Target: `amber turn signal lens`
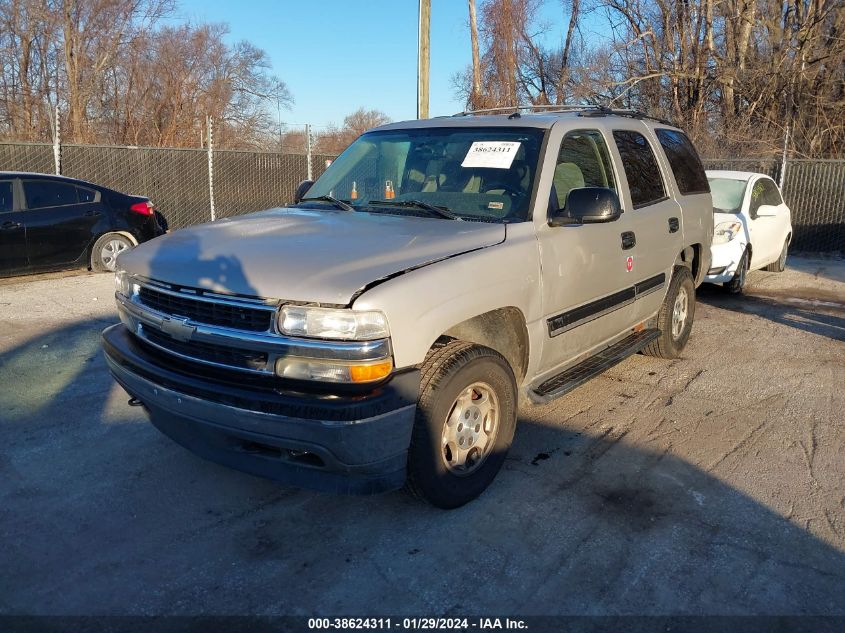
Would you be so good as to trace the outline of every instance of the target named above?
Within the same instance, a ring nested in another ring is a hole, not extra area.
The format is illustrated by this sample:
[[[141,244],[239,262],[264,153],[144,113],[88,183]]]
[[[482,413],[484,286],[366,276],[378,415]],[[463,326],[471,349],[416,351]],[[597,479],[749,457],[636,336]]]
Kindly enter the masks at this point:
[[[382,379],[388,375],[392,369],[392,362],[390,360],[369,365],[355,365],[349,367],[351,382],[370,382]]]

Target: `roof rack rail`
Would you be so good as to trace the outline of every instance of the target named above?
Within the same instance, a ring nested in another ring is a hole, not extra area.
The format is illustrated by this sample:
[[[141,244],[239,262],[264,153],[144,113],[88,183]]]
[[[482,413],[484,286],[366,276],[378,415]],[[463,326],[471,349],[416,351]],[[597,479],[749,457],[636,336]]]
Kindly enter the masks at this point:
[[[470,116],[488,114],[503,114],[508,113],[512,116],[519,116],[520,111],[534,111],[544,113],[567,112],[577,112],[579,116],[590,117],[598,117],[612,115],[621,116],[638,119],[647,119],[675,127],[675,123],[666,119],[655,117],[637,110],[627,109],[614,109],[604,105],[523,105],[521,106],[505,106],[465,111],[451,115],[455,117]]]
[[[602,108],[605,106],[587,105],[558,105],[546,104],[530,105],[507,106],[503,106],[473,110],[462,111],[453,115],[455,117],[485,114],[506,113],[512,113],[527,110],[531,110],[547,112],[563,112]]]

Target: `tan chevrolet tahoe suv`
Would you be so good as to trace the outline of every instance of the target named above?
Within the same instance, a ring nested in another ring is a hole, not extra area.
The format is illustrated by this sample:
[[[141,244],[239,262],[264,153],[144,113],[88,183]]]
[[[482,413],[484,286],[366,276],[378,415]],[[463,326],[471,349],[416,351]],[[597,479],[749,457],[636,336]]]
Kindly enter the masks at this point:
[[[696,288],[709,268],[713,215],[707,179],[695,150],[681,129],[639,113],[598,107],[541,112],[475,113],[385,125],[361,135],[315,183],[303,182],[292,205],[178,231],[120,255],[116,297],[121,323],[104,331],[103,344],[111,372],[158,429],[197,454],[225,465],[292,484],[337,492],[371,493],[405,487],[439,507],[458,507],[482,493],[497,475],[514,437],[518,405],[555,399],[635,352],[673,359],[683,351],[693,324]]]

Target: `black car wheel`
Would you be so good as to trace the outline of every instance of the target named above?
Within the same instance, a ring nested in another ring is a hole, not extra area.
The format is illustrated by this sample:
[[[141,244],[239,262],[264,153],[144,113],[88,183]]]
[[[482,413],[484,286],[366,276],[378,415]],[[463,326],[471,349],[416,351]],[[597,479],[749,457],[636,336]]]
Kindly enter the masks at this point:
[[[674,271],[669,288],[657,317],[657,327],[660,331],[660,336],[649,344],[642,350],[643,354],[666,359],[677,358],[683,350],[689,338],[692,328],[696,302],[695,285],[690,270],[684,266],[677,266]]]
[[[423,364],[419,399],[408,459],[408,490],[440,508],[456,508],[474,499],[488,487],[502,466],[513,437],[516,423],[517,389],[514,375],[508,362],[497,352],[489,348],[462,341],[453,340],[431,351]]]
[[[116,270],[117,257],[120,253],[133,247],[134,245],[128,238],[121,234],[115,233],[109,233],[102,236],[95,242],[91,255],[91,269],[98,272],[112,272]]]

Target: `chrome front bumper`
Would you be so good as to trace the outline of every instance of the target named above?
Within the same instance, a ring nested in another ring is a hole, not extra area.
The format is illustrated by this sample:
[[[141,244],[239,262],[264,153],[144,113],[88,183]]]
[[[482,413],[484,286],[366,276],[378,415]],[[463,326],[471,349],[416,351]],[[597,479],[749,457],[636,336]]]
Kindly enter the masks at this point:
[[[418,369],[402,373],[368,393],[359,395],[286,393],[278,389],[223,382],[183,373],[166,365],[122,325],[114,325],[103,332],[103,347],[110,372],[129,394],[142,403],[152,423],[172,439],[200,456],[233,468],[298,486],[340,493],[367,494],[400,488],[404,483],[407,454],[414,420],[419,379]]]

